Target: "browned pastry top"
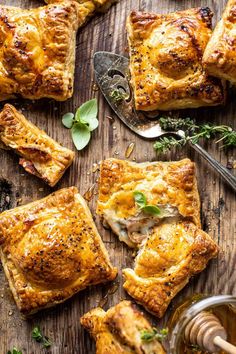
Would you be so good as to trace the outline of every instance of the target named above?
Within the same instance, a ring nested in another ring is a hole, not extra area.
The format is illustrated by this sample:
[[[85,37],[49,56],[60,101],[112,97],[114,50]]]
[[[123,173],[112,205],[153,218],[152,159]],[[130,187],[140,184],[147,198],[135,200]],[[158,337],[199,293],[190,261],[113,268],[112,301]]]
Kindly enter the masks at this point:
[[[89,285],[103,282],[114,279],[117,273],[110,263],[106,250],[98,233],[89,210],[84,200],[79,194],[77,188],[73,187],[60,190],[38,201],[3,212],[0,216],[0,229],[1,259],[15,299],[20,310],[26,314],[35,312],[42,308],[51,306],[65,300]]]
[[[225,92],[224,86],[221,81],[209,76],[202,67],[202,58],[204,50],[210,38],[212,32],[211,27],[211,22],[212,14],[209,8],[195,8],[179,12],[171,13],[165,15],[152,13],[132,12],[128,19],[127,25],[130,54],[131,83],[133,87],[136,109],[149,111],[158,109],[161,110],[167,110],[183,108],[217,105],[224,102]]]

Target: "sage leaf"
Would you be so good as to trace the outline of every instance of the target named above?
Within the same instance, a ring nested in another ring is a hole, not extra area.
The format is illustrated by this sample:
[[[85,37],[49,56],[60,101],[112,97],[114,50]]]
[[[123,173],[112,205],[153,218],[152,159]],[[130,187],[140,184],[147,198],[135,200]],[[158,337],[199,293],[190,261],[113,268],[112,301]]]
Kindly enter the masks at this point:
[[[69,129],[72,128],[74,118],[74,114],[72,113],[68,113],[64,114],[62,118],[62,122],[65,127]]]
[[[87,125],[79,123],[75,123],[71,129],[72,138],[73,142],[77,149],[78,150],[82,150],[89,142],[91,137],[91,133]]]
[[[146,205],[140,209],[144,210],[142,211],[148,214],[155,215],[153,216],[157,215],[160,215],[161,213],[160,207],[159,209],[157,206],[153,205]]]
[[[99,120],[98,122],[97,118],[95,118],[91,120],[87,119],[86,125],[87,125],[90,131],[91,131],[95,130],[98,126],[99,124]]]
[[[141,208],[145,207],[147,202],[146,196],[141,192],[139,191],[134,191],[133,193],[136,204]]]
[[[88,101],[81,105],[78,110],[79,116],[79,120],[84,123],[84,122],[90,124],[91,121],[97,118],[98,111],[98,107],[97,100],[96,98],[93,99]]]

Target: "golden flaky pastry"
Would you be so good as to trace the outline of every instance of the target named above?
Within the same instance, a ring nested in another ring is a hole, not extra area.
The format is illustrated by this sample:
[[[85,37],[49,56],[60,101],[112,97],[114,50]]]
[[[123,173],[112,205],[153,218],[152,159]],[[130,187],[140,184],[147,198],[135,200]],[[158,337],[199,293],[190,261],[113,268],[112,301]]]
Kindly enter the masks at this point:
[[[222,17],[222,18],[218,23],[206,47],[203,58],[203,62],[206,69],[209,73],[217,77],[223,78],[228,80],[235,84],[236,82],[236,53],[235,49],[236,43],[236,0],[230,0],[227,5]]]
[[[140,249],[135,261],[135,265],[134,269],[124,269],[123,274],[125,279],[124,288],[137,302],[141,304],[150,312],[159,317],[163,316],[170,302],[179,291],[189,282],[190,278],[204,269],[210,259],[217,256],[218,250],[217,246],[210,236],[189,221],[180,221],[168,220],[159,226],[154,227],[147,240]]]
[[[195,165],[188,159],[175,162],[168,162],[136,163],[128,161],[115,159],[108,159],[101,162],[101,166],[99,194],[97,208],[97,212],[119,237],[122,241],[126,242],[129,246],[135,246],[142,242],[152,227],[160,222],[163,218],[174,217],[179,215],[193,221],[196,225],[200,226],[200,205],[195,174]],[[157,205],[161,210],[160,215],[154,216],[147,215],[139,208],[134,199],[134,191],[142,192],[146,196],[148,204]]]
[[[72,96],[73,92],[74,71],[75,63],[75,48],[76,32],[80,23],[79,5],[74,1],[65,1],[29,10],[19,8],[0,5],[0,101],[20,96],[31,99],[39,99],[43,97],[53,98],[62,102]],[[82,17],[80,21],[85,21]]]
[[[117,271],[111,264],[106,250],[99,235],[89,210],[84,200],[80,195],[75,187],[60,190],[41,200],[0,213],[0,230],[1,260],[15,300],[20,311],[26,315],[34,313],[41,309],[55,305],[64,301],[87,286],[112,280],[116,277]]]
[[[145,318],[130,301],[122,301],[121,303],[111,308],[106,312],[101,308],[96,308],[84,315],[81,319],[81,323],[90,333],[96,341],[96,354],[166,354],[161,344],[156,340],[146,342],[141,339],[142,330],[152,330],[150,323]]]
[[[19,163],[23,166],[26,171],[41,178],[51,186],[54,186],[62,176],[67,168],[71,165],[74,157],[74,152],[68,149],[63,147],[51,138],[43,131],[30,122],[10,104],[6,104],[0,114],[0,140],[8,147],[12,149],[21,156]]]
[[[132,12],[128,19],[127,25],[130,54],[130,60],[131,82],[134,92],[134,96],[136,109],[145,111],[178,109],[189,108],[195,108],[203,106],[214,106],[224,103],[225,97],[225,90],[224,83],[220,80],[209,76],[202,67],[202,58],[204,50],[212,32],[211,27],[211,22],[212,14],[209,8],[196,8],[164,15],[151,13]]]
[[[124,269],[123,274],[125,278],[124,288],[134,299],[158,317],[162,317],[170,302],[173,298],[188,282],[191,277],[205,268],[209,260],[217,255],[218,248],[214,241],[204,232],[200,228],[200,209],[195,172],[195,165],[188,159],[175,162],[166,162],[138,163],[113,159],[109,159],[102,162],[97,212],[119,237],[123,241],[132,247],[137,247],[139,251],[135,261],[135,269]],[[146,199],[146,205],[157,206],[160,212],[156,214],[143,210],[135,200],[135,192],[141,192]]]
[[[107,11],[110,6],[115,3],[119,1],[120,0],[75,0],[78,4],[80,20],[80,25],[84,24],[87,20],[97,12],[102,12]],[[45,0],[46,3],[57,3],[64,0]],[[68,0],[71,1],[75,1],[73,0]]]

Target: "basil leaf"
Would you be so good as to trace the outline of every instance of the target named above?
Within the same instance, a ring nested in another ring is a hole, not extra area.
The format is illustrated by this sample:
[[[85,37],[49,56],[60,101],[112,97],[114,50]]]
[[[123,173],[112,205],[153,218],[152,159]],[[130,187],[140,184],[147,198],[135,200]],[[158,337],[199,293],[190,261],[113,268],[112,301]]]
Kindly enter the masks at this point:
[[[155,216],[156,215],[160,215],[161,211],[160,208],[156,207],[158,206],[152,205],[144,205],[146,206],[142,207],[142,209],[145,213],[150,214]]]
[[[134,191],[133,194],[136,204],[141,208],[144,208],[146,205],[147,201],[146,197],[143,193],[138,191]]]
[[[79,120],[84,123],[84,122],[90,124],[91,121],[97,118],[98,111],[98,107],[97,100],[96,98],[93,99],[88,101],[81,105],[78,110]]]
[[[75,123],[77,124],[74,124],[71,130],[72,138],[73,141],[75,146],[76,146],[77,150],[82,150],[89,142],[90,141],[91,133],[87,125],[79,123]]]
[[[74,114],[72,113],[68,113],[64,114],[62,118],[62,122],[65,127],[69,129],[72,127],[74,118]]]

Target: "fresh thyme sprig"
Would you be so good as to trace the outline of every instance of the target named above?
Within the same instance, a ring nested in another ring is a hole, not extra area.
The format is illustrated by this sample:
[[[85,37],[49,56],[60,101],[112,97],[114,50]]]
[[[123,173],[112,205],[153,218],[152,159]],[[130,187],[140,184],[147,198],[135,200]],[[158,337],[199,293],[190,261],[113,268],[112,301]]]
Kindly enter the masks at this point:
[[[174,147],[180,147],[186,145],[187,142],[194,144],[198,143],[201,138],[208,140],[211,139],[218,138],[217,143],[222,143],[222,147],[231,147],[236,146],[236,132],[231,127],[226,125],[222,125],[216,126],[210,123],[200,125],[196,125],[194,121],[189,118],[183,119],[176,119],[168,117],[166,118],[160,118],[159,122],[162,129],[168,132],[169,131],[175,132],[179,130],[184,130],[184,135],[180,139],[170,136],[163,137],[156,141],[153,148],[159,152],[164,152]]]
[[[159,330],[153,327],[152,329],[148,330],[146,329],[141,331],[141,340],[148,342],[155,340],[157,340],[161,342],[165,340],[168,334],[168,328],[164,328],[158,331]]]
[[[41,331],[39,326],[37,326],[33,328],[32,333],[32,337],[36,342],[41,343],[42,343],[43,347],[45,348],[49,348],[52,344],[48,337],[43,335]]]

